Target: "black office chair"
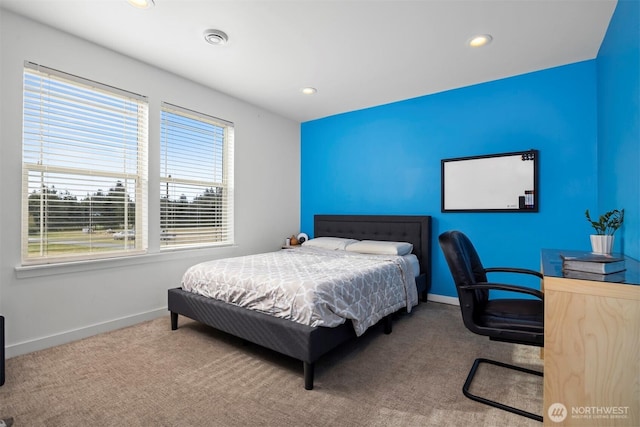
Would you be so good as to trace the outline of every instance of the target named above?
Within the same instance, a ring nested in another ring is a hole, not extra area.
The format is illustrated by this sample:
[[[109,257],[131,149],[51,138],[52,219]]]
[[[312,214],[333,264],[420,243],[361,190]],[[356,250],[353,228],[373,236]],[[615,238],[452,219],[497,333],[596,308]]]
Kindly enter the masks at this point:
[[[543,294],[538,290],[527,287],[489,282],[486,273],[499,272],[528,274],[543,278],[542,274],[532,270],[516,268],[484,268],[476,251],[468,237],[459,231],[446,231],[439,236],[439,242],[455,283],[459,299],[464,324],[471,332],[488,337],[492,340],[543,347],[544,341],[544,311]],[[477,358],[474,363],[463,386],[464,395],[473,400],[523,416],[542,422],[542,416],[475,395],[469,392],[475,373],[482,362],[535,375],[542,376],[541,372],[509,364],[482,358]],[[489,290],[500,290],[527,294],[537,297],[537,299],[489,299]]]

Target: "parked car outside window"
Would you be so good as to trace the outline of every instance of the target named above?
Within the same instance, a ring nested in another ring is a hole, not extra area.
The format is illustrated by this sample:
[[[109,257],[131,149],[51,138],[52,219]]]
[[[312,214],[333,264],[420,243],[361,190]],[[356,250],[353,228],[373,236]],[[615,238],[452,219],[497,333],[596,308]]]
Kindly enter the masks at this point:
[[[128,231],[123,231],[114,233],[113,235],[113,239],[116,240],[124,240],[126,235],[127,240],[135,240],[135,230],[126,230]]]

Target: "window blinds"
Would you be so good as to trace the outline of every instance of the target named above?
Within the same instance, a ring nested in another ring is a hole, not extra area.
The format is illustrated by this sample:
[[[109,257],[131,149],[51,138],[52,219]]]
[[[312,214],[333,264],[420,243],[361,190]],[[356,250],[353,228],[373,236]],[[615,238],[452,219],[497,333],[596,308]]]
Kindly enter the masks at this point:
[[[219,245],[233,244],[234,235],[233,212],[233,157],[234,129],[232,123],[167,103],[163,103],[161,115],[161,163],[160,167],[161,249],[188,246]]]
[[[63,260],[94,259],[145,251],[147,232],[147,136],[148,109],[145,97],[34,64],[25,62],[23,89],[23,225],[23,264],[59,262]]]

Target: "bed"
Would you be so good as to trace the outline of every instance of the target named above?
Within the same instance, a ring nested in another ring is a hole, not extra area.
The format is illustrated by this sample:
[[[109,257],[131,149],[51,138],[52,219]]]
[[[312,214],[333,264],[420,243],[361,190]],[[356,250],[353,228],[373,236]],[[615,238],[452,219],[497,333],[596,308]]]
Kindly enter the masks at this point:
[[[354,326],[350,320],[334,327],[310,326],[245,308],[184,290],[180,287],[168,290],[168,308],[171,314],[171,330],[178,329],[178,316],[182,315],[222,331],[302,361],[304,374],[304,387],[308,390],[313,389],[315,363],[320,357],[341,344],[356,337]],[[334,215],[315,215],[314,220],[314,237],[335,237],[362,240],[402,241],[411,243],[421,271],[415,277],[417,291],[424,302],[431,285],[430,263],[431,255],[431,216]],[[391,325],[392,313],[382,319],[385,333],[391,333]]]

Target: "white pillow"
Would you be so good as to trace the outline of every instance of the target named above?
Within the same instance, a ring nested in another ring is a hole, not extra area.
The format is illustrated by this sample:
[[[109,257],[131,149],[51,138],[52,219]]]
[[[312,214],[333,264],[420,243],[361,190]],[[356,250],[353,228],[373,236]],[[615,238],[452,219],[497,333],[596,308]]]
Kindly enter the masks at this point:
[[[318,238],[309,239],[302,243],[302,247],[303,246],[315,247],[330,250],[345,250],[346,247],[351,244],[359,240],[352,239],[333,237],[316,237]]]
[[[413,244],[406,242],[380,241],[364,240],[349,245],[346,249],[347,251],[367,254],[394,255],[403,256],[411,253],[413,248]]]

